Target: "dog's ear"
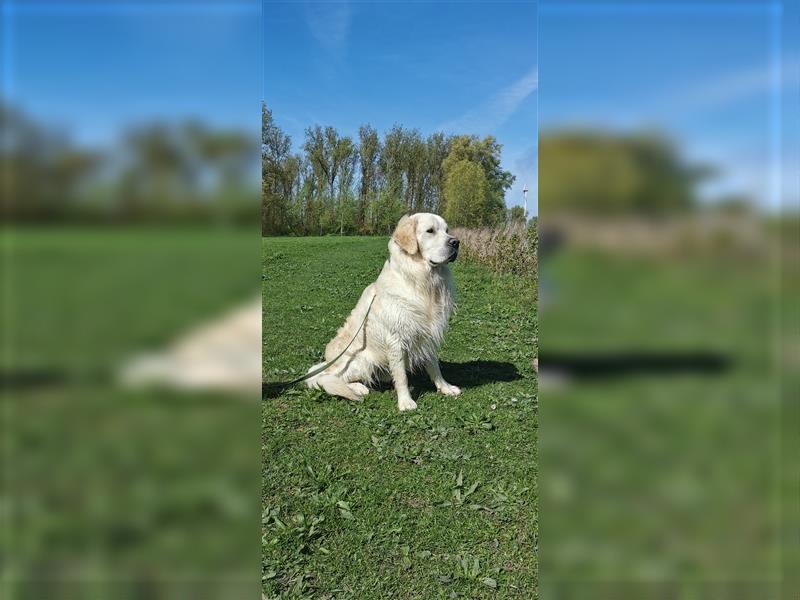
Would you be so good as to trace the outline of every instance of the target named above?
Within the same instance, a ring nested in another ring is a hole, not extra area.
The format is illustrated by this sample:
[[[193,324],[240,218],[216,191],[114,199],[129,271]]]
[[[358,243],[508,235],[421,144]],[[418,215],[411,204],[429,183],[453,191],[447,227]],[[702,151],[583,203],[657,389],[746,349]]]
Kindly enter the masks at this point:
[[[418,246],[416,234],[416,221],[414,216],[405,215],[400,220],[394,232],[393,237],[394,241],[408,254],[413,255],[418,252]]]

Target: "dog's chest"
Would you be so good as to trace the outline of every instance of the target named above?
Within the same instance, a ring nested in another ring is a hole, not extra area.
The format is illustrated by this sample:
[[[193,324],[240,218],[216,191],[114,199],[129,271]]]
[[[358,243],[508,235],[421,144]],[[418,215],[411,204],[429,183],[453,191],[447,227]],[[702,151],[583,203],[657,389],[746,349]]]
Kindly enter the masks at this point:
[[[409,342],[413,344],[423,344],[428,341],[435,343],[440,343],[452,309],[452,298],[447,288],[443,287],[426,290],[428,294],[421,294],[407,297],[403,307],[403,313],[399,319],[402,330],[402,336]]]

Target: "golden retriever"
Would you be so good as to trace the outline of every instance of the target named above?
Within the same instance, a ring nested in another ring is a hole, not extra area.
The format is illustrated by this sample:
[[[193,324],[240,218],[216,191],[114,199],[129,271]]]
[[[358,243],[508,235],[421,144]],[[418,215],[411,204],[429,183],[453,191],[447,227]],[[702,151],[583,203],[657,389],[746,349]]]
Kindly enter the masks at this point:
[[[364,290],[356,306],[325,350],[326,361],[310,367],[309,373],[337,357],[358,332],[358,336],[344,354],[327,368],[305,381],[309,387],[350,399],[359,399],[369,392],[368,386],[377,380],[392,379],[397,393],[398,409],[404,411],[417,408],[408,388],[407,372],[423,365],[439,392],[453,396],[460,394],[460,389],[444,380],[440,371],[438,352],[454,303],[453,283],[448,264],[458,256],[459,240],[449,234],[447,223],[438,214],[418,213],[401,217],[388,245],[389,257],[376,281]],[[374,301],[362,329],[358,330],[374,297]]]

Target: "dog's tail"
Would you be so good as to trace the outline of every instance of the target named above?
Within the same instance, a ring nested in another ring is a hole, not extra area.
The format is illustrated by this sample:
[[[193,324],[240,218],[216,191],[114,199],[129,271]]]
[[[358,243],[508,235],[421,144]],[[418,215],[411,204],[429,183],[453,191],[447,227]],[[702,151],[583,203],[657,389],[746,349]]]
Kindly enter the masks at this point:
[[[344,380],[337,376],[324,371],[304,381],[308,387],[314,389],[321,389],[329,394],[345,398],[351,400],[359,400],[360,396],[353,391]],[[308,372],[312,372],[326,363],[320,363],[311,367]]]

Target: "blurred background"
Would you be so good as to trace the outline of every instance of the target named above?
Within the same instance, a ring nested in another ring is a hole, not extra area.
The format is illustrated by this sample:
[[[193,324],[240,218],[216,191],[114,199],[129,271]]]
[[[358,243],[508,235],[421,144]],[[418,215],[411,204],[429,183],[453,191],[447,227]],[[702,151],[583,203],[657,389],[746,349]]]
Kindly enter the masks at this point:
[[[543,598],[784,598],[797,590],[797,432],[798,314],[798,47],[796,3],[763,1],[541,3],[539,9],[539,217],[542,239],[540,568]],[[2,486],[0,490],[0,578],[3,598],[238,597],[257,593],[259,492],[258,396],[225,391],[190,392],[123,388],[114,377],[118,366],[143,352],[162,349],[198,325],[217,318],[257,293],[259,271],[259,152],[262,37],[259,1],[2,1],[0,40],[2,196],[1,271]]]
[[[53,2],[2,0],[2,98],[0,102],[2,185],[2,356],[2,468],[0,566],[3,598],[236,598],[257,595],[259,556],[259,395],[226,388],[194,390],[121,386],[118,371],[142,353],[162,352],[200,326],[257,297],[259,288],[259,221],[261,57],[260,3],[187,1]]]
[[[798,217],[797,74],[800,58],[796,3],[719,1],[703,2],[542,2],[539,8],[539,179],[540,262],[543,291],[540,318],[540,577],[542,598],[796,598],[797,516],[796,408],[788,402],[798,388]]]

